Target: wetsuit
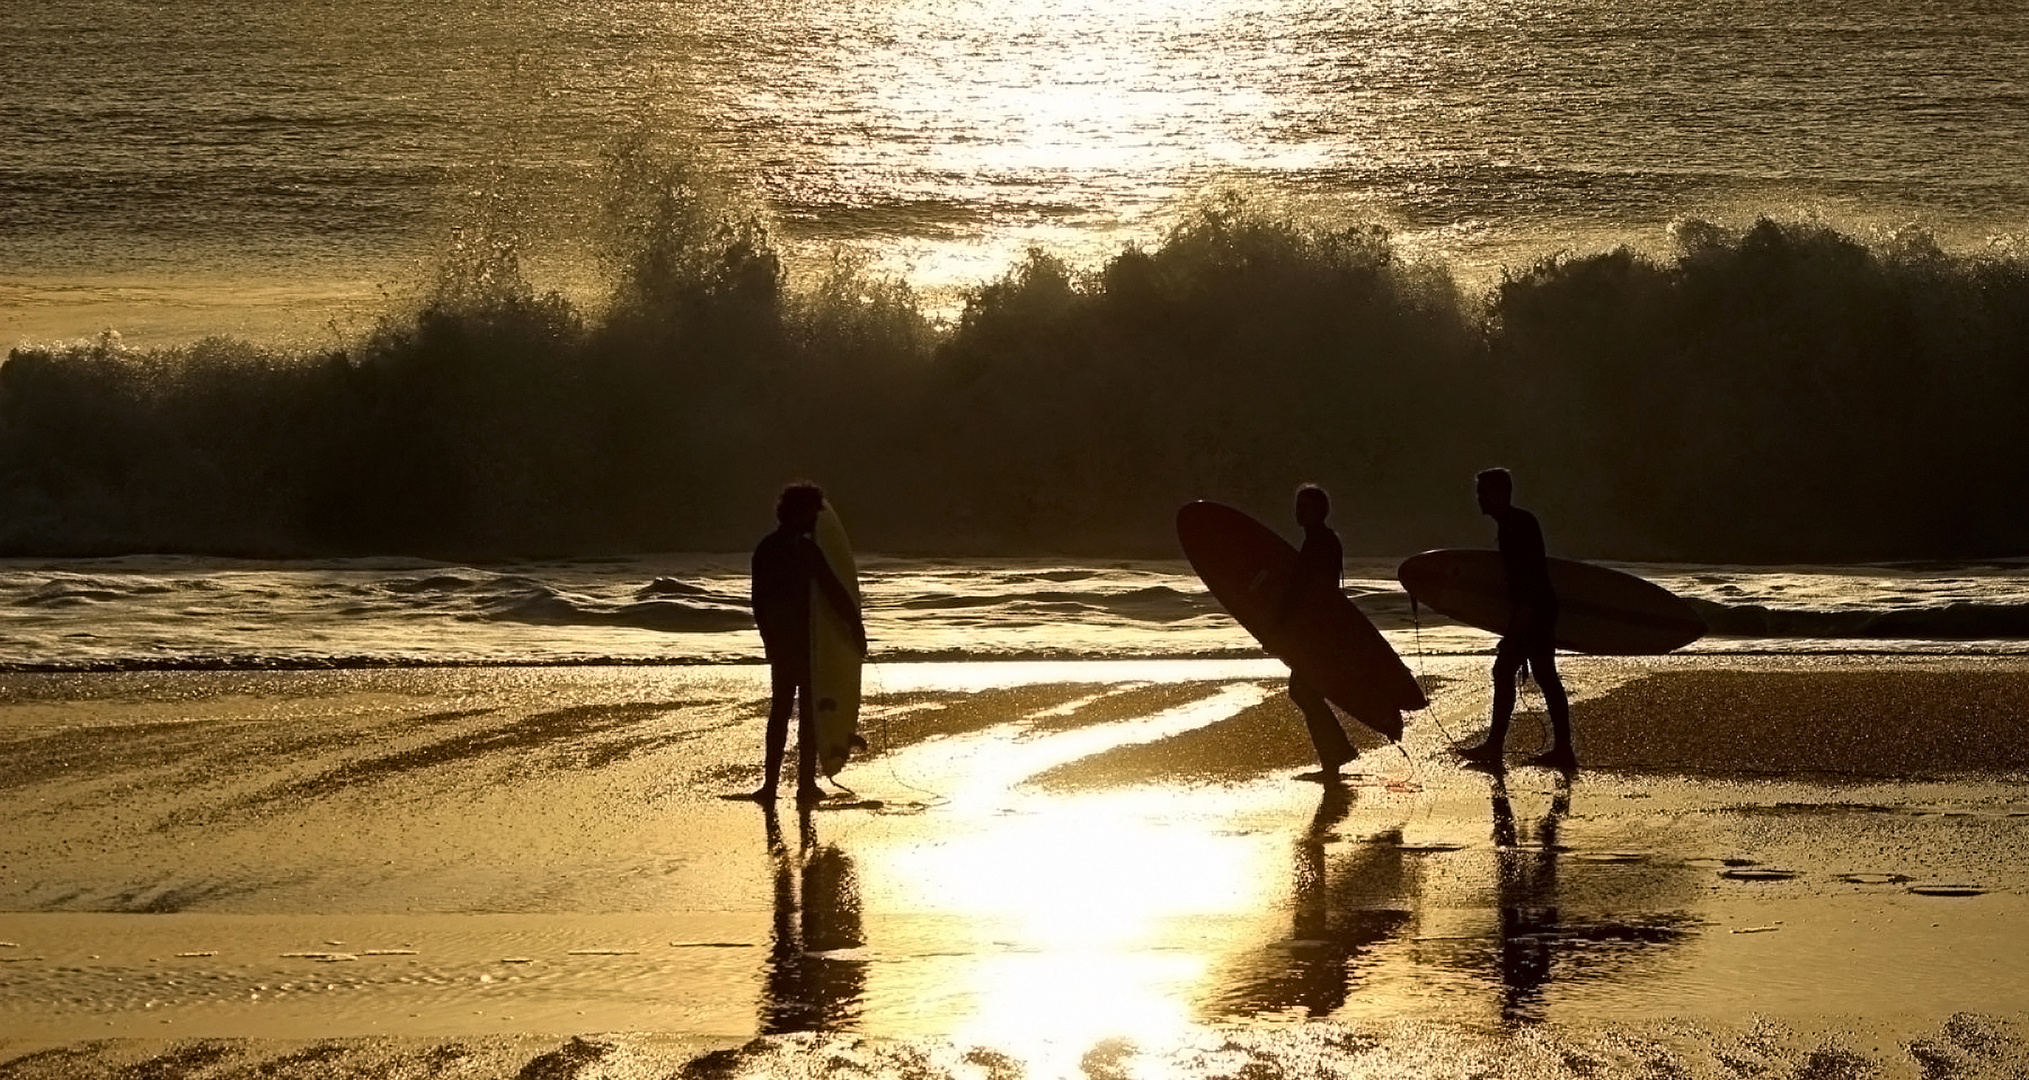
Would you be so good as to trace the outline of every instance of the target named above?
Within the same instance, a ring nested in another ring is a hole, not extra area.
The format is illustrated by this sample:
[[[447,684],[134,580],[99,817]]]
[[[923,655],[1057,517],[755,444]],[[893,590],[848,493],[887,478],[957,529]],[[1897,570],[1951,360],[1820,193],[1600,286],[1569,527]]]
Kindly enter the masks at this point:
[[[1325,525],[1306,526],[1305,537],[1279,605],[1278,625],[1286,623],[1304,605],[1323,602],[1340,589],[1343,566],[1343,547],[1335,531]],[[1330,773],[1358,755],[1324,695],[1293,672],[1288,683],[1288,694],[1301,710],[1322,769]]]
[[[1539,522],[1530,511],[1511,506],[1496,514],[1497,542],[1506,578],[1510,602],[1518,612],[1525,612],[1523,618],[1508,627],[1506,637],[1518,637],[1530,644],[1554,640],[1558,602],[1550,579],[1545,542]]]
[[[798,712],[798,789],[814,787],[816,770],[815,714],[812,686],[812,585],[816,583],[864,642],[858,611],[809,532],[796,532],[785,526],[767,535],[756,546],[752,554],[751,603],[771,672],[771,701],[766,733],[765,788],[772,791],[778,781],[787,738],[787,719],[793,707]]]
[[[1533,513],[1510,505],[1494,515],[1497,525],[1497,541],[1507,580],[1509,599],[1516,612],[1498,646],[1494,666],[1491,726],[1486,746],[1502,746],[1515,703],[1516,680],[1525,665],[1543,693],[1558,747],[1570,747],[1568,700],[1555,663],[1555,634],[1559,603],[1551,582],[1543,533]]]

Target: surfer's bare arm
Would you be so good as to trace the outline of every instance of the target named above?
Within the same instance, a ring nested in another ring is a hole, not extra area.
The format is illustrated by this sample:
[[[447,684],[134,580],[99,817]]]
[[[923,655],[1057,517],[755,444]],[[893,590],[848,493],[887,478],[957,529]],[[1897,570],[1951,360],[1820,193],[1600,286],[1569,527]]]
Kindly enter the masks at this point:
[[[796,549],[780,534],[772,534],[758,545],[753,553],[750,583],[750,604],[756,626],[765,641],[784,639],[789,635],[805,632],[795,611],[799,604],[792,598],[808,587],[797,563]]]

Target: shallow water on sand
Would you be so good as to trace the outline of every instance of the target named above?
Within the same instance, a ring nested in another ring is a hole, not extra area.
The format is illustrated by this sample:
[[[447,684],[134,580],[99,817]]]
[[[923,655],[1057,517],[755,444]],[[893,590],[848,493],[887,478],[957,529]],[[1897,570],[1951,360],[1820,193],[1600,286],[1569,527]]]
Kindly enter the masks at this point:
[[[1259,1075],[1737,1075],[1752,1061],[1779,1075],[2007,1075],[2029,1007],[2029,868],[2019,859],[2029,821],[2020,765],[1923,772],[1852,756],[1844,773],[1710,769],[1744,739],[1784,752],[1776,722],[1846,674],[1915,679],[1939,660],[1763,661],[1763,697],[1739,696],[1737,731],[1681,730],[1664,764],[1631,757],[1615,740],[1701,721],[1665,696],[1625,713],[1625,690],[1713,670],[1758,675],[1740,658],[1570,662],[1583,748],[1612,763],[1569,780],[1518,766],[1500,783],[1442,760],[1485,706],[1478,658],[1444,660],[1399,752],[1367,738],[1359,774],[1340,787],[1290,782],[1306,751],[1272,669],[1256,663],[895,665],[868,705],[872,753],[841,776],[855,791],[804,815],[718,799],[755,782],[760,672],[740,667],[11,675],[0,686],[0,806],[0,1067],[17,1076],[93,1075],[152,1063],[160,1075],[237,1075],[321,1044],[328,1075],[398,1075],[390,1060],[435,1054],[478,1075],[513,1075],[546,1059],[563,1075],[788,1074],[843,1065],[901,1075],[1229,1075],[1250,1061]],[[1993,738],[2018,721],[2004,709],[1939,705],[1961,737]],[[2020,666],[1996,660],[1968,685]],[[18,1057],[55,1044],[72,1056]]]

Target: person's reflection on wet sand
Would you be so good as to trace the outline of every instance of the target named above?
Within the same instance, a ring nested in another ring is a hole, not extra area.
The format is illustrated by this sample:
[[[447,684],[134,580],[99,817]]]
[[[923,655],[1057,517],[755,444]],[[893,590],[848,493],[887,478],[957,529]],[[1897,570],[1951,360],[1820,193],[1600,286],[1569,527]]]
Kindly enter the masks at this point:
[[[1551,976],[1552,947],[1561,930],[1557,897],[1558,831],[1570,808],[1570,778],[1560,776],[1547,811],[1536,827],[1531,844],[1524,846],[1503,776],[1495,775],[1491,782],[1493,835],[1497,867],[1496,888],[1500,920],[1499,964],[1503,989],[1502,1015],[1507,1020],[1532,1018],[1543,988]]]
[[[1345,1004],[1357,979],[1356,962],[1366,951],[1398,934],[1411,916],[1397,905],[1404,871],[1399,827],[1358,842],[1347,855],[1328,857],[1327,845],[1336,839],[1334,830],[1348,817],[1353,791],[1341,783],[1325,783],[1312,821],[1297,837],[1293,849],[1290,940],[1243,958],[1218,991],[1217,1012],[1228,1015],[1254,1015],[1282,1010],[1298,1010],[1312,1019],[1331,1015]]]
[[[763,803],[764,820],[773,872],[773,929],[760,1012],[760,1034],[836,1030],[851,1025],[860,1015],[865,977],[865,961],[830,954],[863,946],[864,940],[858,884],[850,858],[836,846],[818,843],[809,806],[798,809],[799,844],[793,852],[786,843],[774,805]]]

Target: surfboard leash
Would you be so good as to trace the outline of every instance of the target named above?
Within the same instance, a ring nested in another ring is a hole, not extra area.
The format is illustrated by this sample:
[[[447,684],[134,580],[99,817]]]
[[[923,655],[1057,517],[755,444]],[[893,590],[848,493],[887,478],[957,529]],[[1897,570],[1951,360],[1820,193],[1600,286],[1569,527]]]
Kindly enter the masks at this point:
[[[927,801],[919,801],[901,805],[905,809],[926,811],[950,801],[948,796],[911,782],[901,776],[893,761],[893,744],[889,734],[887,716],[884,711],[878,719],[880,729],[880,749],[890,776],[902,787],[927,797]],[[866,663],[862,668],[878,682],[878,664]]]
[[[1411,601],[1413,637],[1417,663],[1417,680],[1420,686],[1427,686],[1427,673],[1423,648],[1421,640],[1420,603],[1414,593],[1409,593]],[[1447,744],[1454,747],[1459,745],[1430,703],[1429,695],[1426,691],[1426,705],[1422,712],[1426,712],[1428,716],[1439,729]]]

